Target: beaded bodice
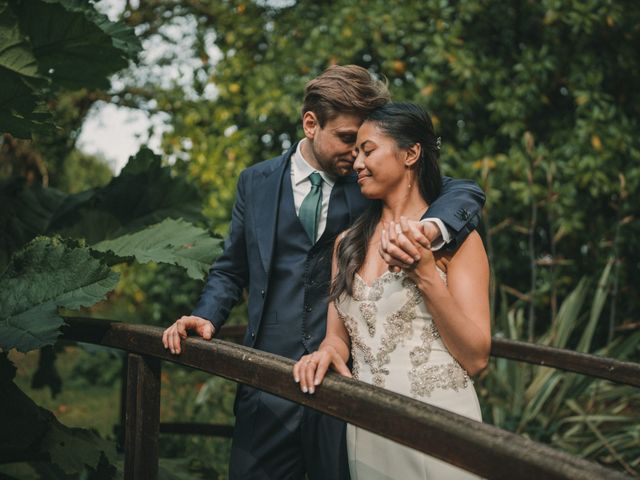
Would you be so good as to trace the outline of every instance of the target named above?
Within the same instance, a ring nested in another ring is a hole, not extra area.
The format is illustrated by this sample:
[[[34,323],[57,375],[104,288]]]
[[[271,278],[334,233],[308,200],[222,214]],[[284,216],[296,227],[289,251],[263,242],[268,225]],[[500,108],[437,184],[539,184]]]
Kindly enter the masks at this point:
[[[354,280],[353,296],[344,295],[334,304],[351,338],[351,353],[353,361],[353,375],[360,380],[419,398],[429,397],[435,389],[464,389],[470,381],[468,374],[450,354],[441,339],[438,330],[417,286],[404,272],[386,272],[369,286],[357,273]],[[446,284],[446,274],[439,270],[441,277]]]

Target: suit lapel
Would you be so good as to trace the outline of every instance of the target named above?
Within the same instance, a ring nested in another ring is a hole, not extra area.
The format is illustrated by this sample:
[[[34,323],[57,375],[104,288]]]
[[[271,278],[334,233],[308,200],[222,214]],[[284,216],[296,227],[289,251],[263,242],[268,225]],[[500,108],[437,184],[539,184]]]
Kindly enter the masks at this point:
[[[359,188],[355,174],[354,174],[340,178],[340,183],[342,187],[343,191],[345,207],[347,211],[348,218],[346,228],[351,226],[364,210],[368,204],[368,202],[362,195]]]
[[[273,252],[278,216],[280,196],[282,188],[283,175],[287,168],[291,155],[295,150],[295,144],[286,154],[281,157],[280,161],[276,162],[273,169],[262,172],[257,172],[254,176],[252,184],[254,221],[254,226],[262,264],[265,272],[269,272]]]
[[[350,226],[363,210],[366,201],[361,197],[359,186],[352,175],[345,177],[338,177],[332,191],[331,195],[325,232],[328,238],[333,238],[342,231]]]

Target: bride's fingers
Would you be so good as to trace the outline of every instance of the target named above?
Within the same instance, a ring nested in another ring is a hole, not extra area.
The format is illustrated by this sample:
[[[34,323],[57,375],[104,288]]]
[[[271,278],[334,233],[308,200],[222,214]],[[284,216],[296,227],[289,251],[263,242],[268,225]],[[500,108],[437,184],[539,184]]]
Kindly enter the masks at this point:
[[[388,240],[383,247],[384,252],[389,255],[392,259],[391,261],[387,261],[390,265],[394,265],[403,268],[409,268],[414,261],[412,257],[404,251],[405,250],[397,245],[398,242],[396,226],[396,222],[390,222],[389,227],[386,231]]]
[[[411,256],[413,261],[420,261],[420,253],[418,249],[417,245],[413,240],[413,236],[410,230],[408,223],[405,218],[401,218],[401,223],[396,224],[396,228],[397,246],[403,250],[407,255]]]
[[[411,240],[420,245],[426,249],[431,249],[431,242],[426,234],[426,230],[429,229],[432,224],[431,222],[423,222],[409,221],[405,219],[405,221],[408,227],[412,237]]]
[[[336,372],[346,377],[352,378],[352,376],[351,372],[342,358],[341,358],[337,356],[333,359],[333,367]]]
[[[293,377],[295,382],[298,383],[300,382],[300,376],[301,360],[300,360],[294,365],[293,370]]]
[[[323,355],[318,364],[316,369],[314,378],[313,385],[317,386],[321,384],[325,376],[331,362],[329,355]]]
[[[315,390],[314,379],[317,366],[315,359],[311,359],[306,363],[305,368],[304,376],[305,386],[306,390],[302,390],[307,393],[313,394]]]

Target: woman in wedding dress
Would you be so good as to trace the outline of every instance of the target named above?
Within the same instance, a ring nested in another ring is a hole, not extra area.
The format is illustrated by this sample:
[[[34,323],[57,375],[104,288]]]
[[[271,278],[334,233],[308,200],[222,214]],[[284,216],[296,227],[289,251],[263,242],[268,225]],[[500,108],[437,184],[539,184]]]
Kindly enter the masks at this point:
[[[490,349],[490,329],[488,296],[489,266],[483,244],[477,232],[472,232],[455,252],[436,252],[424,247],[417,223],[440,190],[441,177],[437,161],[438,147],[431,119],[419,106],[405,103],[391,103],[373,112],[365,121],[358,132],[354,167],[363,196],[376,200],[351,228],[338,237],[334,251],[331,292],[326,336],[318,351],[302,357],[294,368],[294,377],[304,392],[313,393],[328,369],[402,394],[479,421],[482,417],[471,377],[486,366]],[[476,478],[469,473],[429,456],[348,424],[347,445],[352,480],[373,479],[451,479]],[[399,272],[391,271],[380,252],[388,251],[390,244],[414,254]],[[349,356],[353,362],[352,373],[346,366]]]

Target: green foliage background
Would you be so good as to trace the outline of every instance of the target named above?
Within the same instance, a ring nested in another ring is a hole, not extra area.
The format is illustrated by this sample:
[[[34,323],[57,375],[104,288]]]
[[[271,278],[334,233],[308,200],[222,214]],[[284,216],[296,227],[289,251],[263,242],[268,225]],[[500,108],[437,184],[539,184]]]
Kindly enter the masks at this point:
[[[481,230],[491,262],[494,334],[640,361],[638,344],[640,197],[640,92],[640,5],[634,0],[476,0],[461,2],[437,0],[391,4],[380,0],[317,2],[305,0],[283,2],[226,0],[125,2],[117,27],[72,0],[50,1],[44,6],[54,20],[67,11],[85,18],[71,30],[64,21],[36,34],[31,45],[16,34],[10,16],[1,16],[0,33],[16,42],[0,58],[0,131],[12,132],[0,145],[1,220],[17,233],[0,237],[0,263],[7,266],[10,254],[40,233],[80,238],[119,255],[119,282],[106,301],[85,312],[98,316],[165,325],[194,306],[201,283],[185,277],[173,247],[157,244],[155,261],[171,256],[169,263],[131,264],[145,249],[115,252],[150,224],[164,230],[163,217],[180,218],[225,233],[239,173],[244,167],[279,154],[301,136],[299,111],[304,84],[329,65],[355,63],[388,80],[394,99],[418,102],[430,111],[443,145],[441,163],[446,175],[475,179],[488,194]],[[638,474],[638,392],[511,363],[496,360],[478,384],[487,421]],[[145,152],[114,181],[102,160],[79,152],[74,146],[87,114],[100,101],[168,116],[168,128],[162,138],[163,162]],[[189,388],[174,404],[178,416],[225,421],[233,386],[173,372],[171,377],[198,384],[197,398]],[[212,447],[201,440],[164,440],[165,455],[205,457]],[[0,1],[0,12],[24,15],[33,5],[21,0]],[[125,68],[134,51],[135,39],[132,26],[144,48],[141,58],[108,82],[105,72]],[[93,58],[98,45],[110,59],[98,71],[70,58]],[[87,41],[77,52],[71,43],[59,41],[56,48],[45,48],[52,39],[63,40],[78,29]],[[215,459],[203,466],[225,474],[226,446],[215,446]],[[72,376],[92,377],[104,358],[97,354]],[[142,199],[140,211],[128,209],[132,196]],[[174,185],[174,195],[163,196],[158,185]],[[19,24],[23,30],[34,31],[34,20]],[[244,322],[241,308],[231,321]],[[115,382],[112,374],[96,382]]]
[[[144,97],[131,90],[131,98],[142,103],[151,96],[157,100],[157,109],[170,113],[172,131],[164,136],[164,150],[179,159],[175,169],[193,179],[208,196],[206,212],[222,232],[228,219],[237,177],[242,168],[279,153],[300,137],[299,110],[304,84],[332,63],[357,63],[388,79],[394,98],[418,102],[430,110],[443,141],[442,162],[445,174],[477,180],[488,194],[482,229],[494,270],[494,308],[499,308],[503,287],[509,301],[531,306],[529,337],[541,332],[557,315],[558,299],[566,295],[582,275],[597,275],[611,257],[616,258],[614,312],[601,333],[605,342],[623,322],[635,322],[639,305],[637,291],[640,252],[635,241],[639,232],[640,143],[637,136],[640,114],[639,82],[640,7],[633,1],[570,0],[449,2],[432,0],[389,7],[388,2],[343,0],[328,3],[300,1],[274,8],[275,2],[212,1],[168,7],[156,1],[126,12],[128,22],[144,27],[143,37],[151,39],[168,24],[189,17],[193,23],[192,54],[201,60],[192,84],[182,92],[143,82]],[[213,82],[218,94],[212,101],[199,96]],[[208,60],[212,48],[222,56],[216,63]]]

